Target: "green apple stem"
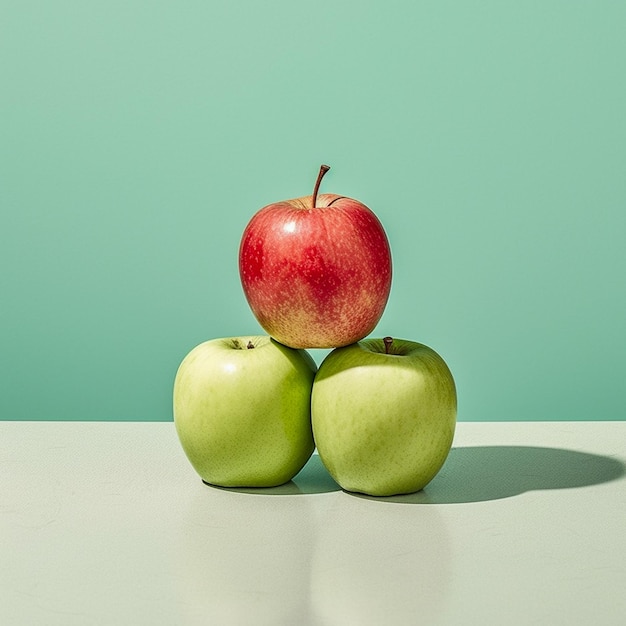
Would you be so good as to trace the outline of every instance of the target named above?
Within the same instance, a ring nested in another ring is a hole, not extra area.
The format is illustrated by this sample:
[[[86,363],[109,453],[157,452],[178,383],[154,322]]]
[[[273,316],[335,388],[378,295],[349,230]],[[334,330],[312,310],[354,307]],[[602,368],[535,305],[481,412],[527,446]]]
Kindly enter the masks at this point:
[[[383,338],[383,342],[385,347],[385,354],[389,354],[390,352],[389,351],[392,345],[393,341],[392,337],[387,336]]]
[[[326,173],[330,168],[330,166],[322,164],[316,181],[312,197],[312,208],[316,207],[317,196],[322,179]]]

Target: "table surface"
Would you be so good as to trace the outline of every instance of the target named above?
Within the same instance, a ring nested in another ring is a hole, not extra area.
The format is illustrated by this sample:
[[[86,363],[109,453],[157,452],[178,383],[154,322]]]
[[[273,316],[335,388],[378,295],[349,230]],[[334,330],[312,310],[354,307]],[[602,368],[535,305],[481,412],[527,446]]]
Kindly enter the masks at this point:
[[[458,423],[452,452],[439,475],[420,494],[378,499],[341,492],[315,455],[295,480],[279,488],[260,490],[225,490],[203,485],[180,449],[173,423],[0,422],[0,624],[20,625],[129,624],[307,625],[484,624],[626,624],[626,422]]]

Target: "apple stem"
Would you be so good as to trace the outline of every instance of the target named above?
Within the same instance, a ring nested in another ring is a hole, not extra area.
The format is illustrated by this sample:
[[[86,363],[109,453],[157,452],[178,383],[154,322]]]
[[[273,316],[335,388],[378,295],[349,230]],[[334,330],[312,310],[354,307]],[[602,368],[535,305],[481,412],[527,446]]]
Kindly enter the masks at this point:
[[[383,342],[385,347],[385,354],[389,354],[389,351],[392,345],[393,341],[392,337],[387,336],[383,338]]]
[[[330,166],[322,164],[317,178],[313,192],[312,199],[312,208],[315,208],[316,206],[317,197],[322,178],[323,178],[326,173],[330,168]]]
[[[247,349],[254,349],[255,347],[251,340],[250,340],[247,345]]]

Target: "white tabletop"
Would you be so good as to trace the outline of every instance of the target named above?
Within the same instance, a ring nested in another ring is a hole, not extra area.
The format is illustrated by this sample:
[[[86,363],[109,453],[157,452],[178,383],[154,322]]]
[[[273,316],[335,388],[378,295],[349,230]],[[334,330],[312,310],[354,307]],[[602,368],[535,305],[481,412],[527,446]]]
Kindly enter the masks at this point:
[[[458,423],[453,451],[440,474],[422,493],[376,500],[339,491],[315,455],[294,482],[276,489],[255,491],[224,490],[205,486],[191,468],[180,447],[172,423],[0,422],[0,625],[186,625],[280,625],[529,624],[626,624],[626,422]]]

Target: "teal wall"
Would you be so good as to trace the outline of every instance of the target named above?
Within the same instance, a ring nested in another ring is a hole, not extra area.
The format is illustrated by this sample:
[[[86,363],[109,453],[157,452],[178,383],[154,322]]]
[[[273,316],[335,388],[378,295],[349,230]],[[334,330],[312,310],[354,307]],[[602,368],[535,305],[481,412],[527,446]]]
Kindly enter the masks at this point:
[[[296,2],[3,0],[0,10],[0,419],[171,420],[171,387],[178,363],[193,346],[208,338],[260,332],[240,288],[236,257],[241,233],[254,212],[269,202],[310,193],[320,163],[332,165],[322,190],[360,198],[378,214],[389,235],[396,267],[391,298],[375,335],[389,334],[428,343],[446,358],[458,382],[460,420],[626,420],[624,349],[626,345],[626,3],[616,1],[514,1]]]

